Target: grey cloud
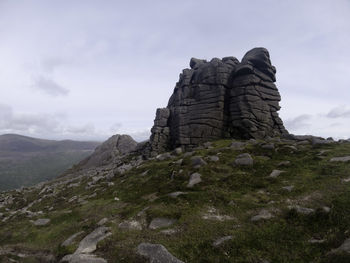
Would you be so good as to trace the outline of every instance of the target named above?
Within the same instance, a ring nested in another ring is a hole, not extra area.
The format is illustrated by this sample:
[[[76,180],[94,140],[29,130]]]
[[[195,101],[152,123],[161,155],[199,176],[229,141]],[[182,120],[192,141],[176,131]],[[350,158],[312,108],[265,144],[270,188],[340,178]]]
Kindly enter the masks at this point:
[[[62,117],[58,116],[45,114],[19,114],[15,113],[11,107],[7,105],[0,104],[0,132],[3,133],[56,133],[60,131],[60,123],[59,119]]]
[[[34,79],[34,81],[33,88],[37,89],[51,96],[64,96],[68,95],[69,91],[69,90],[63,87],[50,78],[43,76],[39,76]]]
[[[344,106],[340,106],[335,108],[334,108],[329,111],[326,115],[326,117],[331,118],[349,118],[350,116],[350,110],[348,109]]]
[[[312,117],[312,116],[307,114],[303,114],[294,118],[285,120],[284,123],[287,128],[288,129],[292,130],[296,130],[307,127],[311,124],[307,123],[307,121],[309,121]]]

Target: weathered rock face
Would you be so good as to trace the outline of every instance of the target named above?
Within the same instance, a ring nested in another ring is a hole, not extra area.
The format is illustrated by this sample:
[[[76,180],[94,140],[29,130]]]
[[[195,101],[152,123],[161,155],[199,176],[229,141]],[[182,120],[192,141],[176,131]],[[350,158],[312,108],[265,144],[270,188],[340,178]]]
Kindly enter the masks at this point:
[[[132,139],[129,135],[120,135],[118,134],[111,137],[101,145],[97,147],[92,155],[91,155],[80,163],[80,166],[86,168],[99,166],[108,164],[112,162],[117,158],[129,153],[135,150],[137,146],[137,142]]]
[[[184,69],[166,108],[158,109],[152,132],[150,143],[152,151],[158,152],[181,146],[195,146],[206,141],[221,138],[254,139],[278,136],[288,133],[278,115],[280,95],[274,83],[276,70],[271,64],[268,51],[264,48],[254,48],[246,54],[240,63],[235,57],[226,57],[222,59],[214,58],[210,62],[193,58],[190,62],[190,69]]]

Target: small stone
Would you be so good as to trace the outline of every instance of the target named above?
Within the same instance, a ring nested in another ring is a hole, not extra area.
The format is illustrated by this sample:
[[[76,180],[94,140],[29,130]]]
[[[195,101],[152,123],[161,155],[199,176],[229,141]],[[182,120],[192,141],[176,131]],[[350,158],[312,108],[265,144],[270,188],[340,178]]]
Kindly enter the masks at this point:
[[[218,162],[219,161],[219,157],[215,155],[213,156],[209,156],[209,160],[213,162]]]
[[[322,207],[323,212],[325,213],[329,213],[331,210],[331,208],[326,206]]]
[[[142,230],[142,226],[141,223],[136,220],[129,220],[122,222],[117,226],[122,229],[135,230]]]
[[[271,178],[275,178],[279,176],[280,174],[285,172],[286,171],[277,170],[273,170],[269,176]]]
[[[172,154],[168,152],[166,153],[160,154],[156,156],[156,159],[160,161],[162,161],[170,159],[174,156],[170,155]]]
[[[64,241],[61,245],[61,246],[65,247],[70,246],[77,237],[83,233],[83,231],[81,231],[79,232],[74,234]]]
[[[148,175],[149,171],[150,170],[148,170],[144,171],[141,175],[143,177],[147,175]]]
[[[169,253],[167,249],[162,245],[158,244],[145,243],[141,243],[137,248],[137,253],[142,256],[146,257],[152,263],[184,263],[184,262],[178,259]]]
[[[108,222],[108,218],[104,218],[100,220],[97,224],[97,225],[101,226],[107,223]]]
[[[335,157],[330,159],[330,162],[346,162],[350,161],[350,156],[345,156],[343,157]]]
[[[231,149],[236,150],[242,150],[244,149],[246,144],[244,142],[234,141],[233,141],[230,146]]]
[[[36,226],[44,226],[50,223],[50,219],[38,219],[32,223]]]
[[[171,197],[173,198],[176,198],[180,195],[188,194],[186,192],[176,191],[178,192],[174,192],[167,195]]]
[[[74,254],[91,253],[95,251],[98,242],[104,239],[110,235],[112,234],[109,232],[110,228],[104,227],[101,226],[85,237],[80,243],[78,248],[75,252]]]
[[[193,173],[190,177],[189,183],[187,185],[188,188],[191,188],[195,185],[201,182],[202,182],[201,175],[202,174],[197,173]]]
[[[199,168],[205,165],[207,165],[207,163],[203,160],[201,156],[195,156],[191,157],[191,163],[194,168]]]
[[[298,213],[306,215],[313,213],[316,210],[309,208],[302,207],[297,205],[296,205],[294,206],[288,206],[289,209],[295,209]]]
[[[331,253],[342,252],[350,253],[350,238],[349,238],[345,240],[341,246],[331,251]]]
[[[245,154],[241,154],[237,156],[234,162],[236,165],[245,166],[252,166],[254,162],[253,159],[249,153],[243,153]]]
[[[267,210],[264,209],[260,211],[258,215],[252,217],[251,220],[251,221],[255,222],[257,221],[270,219],[274,216]]]
[[[176,149],[175,147],[174,153],[177,155],[179,155],[183,153],[183,149],[181,147],[177,147]]]
[[[178,232],[178,230],[176,229],[165,229],[160,231],[161,233],[169,236],[174,234]]]
[[[181,165],[183,164],[183,159],[180,159],[176,161],[175,160],[174,164]]]
[[[149,228],[154,230],[159,228],[168,227],[174,224],[176,221],[175,219],[161,218],[154,218],[151,222],[149,226]]]
[[[278,164],[279,168],[281,166],[290,166],[291,162],[290,164],[290,161],[282,161]]]
[[[318,244],[323,243],[327,240],[321,239],[315,239],[313,238],[307,241],[312,244]]]
[[[282,187],[282,189],[287,191],[290,192],[293,190],[294,186],[292,185],[290,186],[288,186]]]
[[[218,247],[223,243],[227,241],[232,239],[234,237],[230,236],[225,236],[223,237],[222,237],[214,241],[212,245],[215,247]]]

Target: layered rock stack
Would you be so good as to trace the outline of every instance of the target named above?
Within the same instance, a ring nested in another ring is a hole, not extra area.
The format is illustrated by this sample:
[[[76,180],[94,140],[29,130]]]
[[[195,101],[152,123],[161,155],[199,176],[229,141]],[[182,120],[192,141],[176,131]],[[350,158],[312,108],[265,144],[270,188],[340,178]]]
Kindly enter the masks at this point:
[[[271,64],[268,51],[264,48],[255,48],[247,52],[240,63],[235,57],[226,57],[222,59],[214,58],[209,61],[192,58],[190,62],[190,69],[184,69],[166,108],[158,109],[155,120],[150,141],[151,152],[160,152],[181,146],[186,147],[192,147],[204,142],[215,139],[226,138],[246,139],[253,138],[258,139],[278,136],[288,133],[278,115],[280,95],[274,83],[276,70]]]

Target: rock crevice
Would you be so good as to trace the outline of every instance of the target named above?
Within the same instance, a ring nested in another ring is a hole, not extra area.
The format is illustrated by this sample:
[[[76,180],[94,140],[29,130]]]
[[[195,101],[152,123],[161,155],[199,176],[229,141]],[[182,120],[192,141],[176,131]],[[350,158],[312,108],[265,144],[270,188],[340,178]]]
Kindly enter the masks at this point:
[[[151,131],[150,147],[152,152],[159,152],[181,147],[192,147],[207,141],[221,138],[252,139],[280,136],[288,133],[277,113],[280,108],[279,103],[281,98],[275,83],[275,77],[276,69],[271,63],[268,51],[264,48],[255,48],[246,53],[241,62],[234,57],[226,57],[222,59],[214,58],[209,61],[194,58],[190,59],[190,69],[184,69],[181,74],[166,108],[157,109],[154,125]]]

